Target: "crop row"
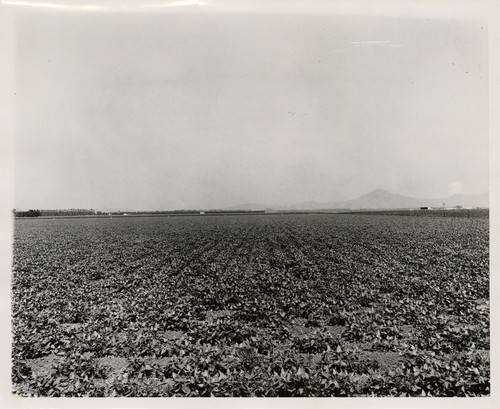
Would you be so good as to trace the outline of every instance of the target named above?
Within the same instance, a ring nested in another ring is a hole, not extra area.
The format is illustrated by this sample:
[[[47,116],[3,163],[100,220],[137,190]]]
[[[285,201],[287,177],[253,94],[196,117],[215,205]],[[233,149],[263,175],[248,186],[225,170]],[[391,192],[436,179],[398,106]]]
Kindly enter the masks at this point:
[[[393,216],[341,215],[255,215],[167,218],[16,220],[15,228],[12,295],[13,325],[13,386],[22,395],[65,396],[357,396],[427,395],[436,396],[481,395],[489,394],[489,236],[487,219],[417,218]]]

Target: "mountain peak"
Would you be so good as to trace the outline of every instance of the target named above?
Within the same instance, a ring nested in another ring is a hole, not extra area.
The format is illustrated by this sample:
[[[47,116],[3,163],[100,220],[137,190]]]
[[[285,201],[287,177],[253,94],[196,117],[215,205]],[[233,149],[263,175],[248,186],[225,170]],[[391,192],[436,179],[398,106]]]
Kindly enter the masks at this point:
[[[386,190],[382,189],[376,189],[362,196],[375,195],[392,195],[396,196],[395,194]]]
[[[396,194],[383,189],[376,189],[355,199],[330,202],[307,201],[287,206],[274,206],[262,204],[246,204],[232,207],[227,209],[252,210],[263,210],[270,208],[277,210],[300,210],[335,209],[400,209],[417,208],[422,206],[431,207],[442,207],[445,202],[447,207],[459,206],[468,207],[488,207],[489,203],[489,194],[487,193],[480,195],[470,195],[458,194],[445,198],[423,199]]]
[[[376,189],[349,202],[347,207],[351,208],[366,209],[395,208],[404,208],[413,207],[415,204],[415,198],[407,197],[393,193],[383,189]]]

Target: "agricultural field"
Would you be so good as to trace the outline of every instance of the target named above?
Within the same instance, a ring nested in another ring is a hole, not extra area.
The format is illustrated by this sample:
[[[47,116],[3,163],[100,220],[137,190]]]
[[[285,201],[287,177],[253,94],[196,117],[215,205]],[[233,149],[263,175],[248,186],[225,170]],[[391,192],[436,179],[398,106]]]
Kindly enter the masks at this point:
[[[15,221],[12,286],[12,388],[20,396],[321,396],[482,396],[490,394],[489,287],[489,218],[414,217],[358,214],[279,215],[204,216],[86,219],[20,219]]]

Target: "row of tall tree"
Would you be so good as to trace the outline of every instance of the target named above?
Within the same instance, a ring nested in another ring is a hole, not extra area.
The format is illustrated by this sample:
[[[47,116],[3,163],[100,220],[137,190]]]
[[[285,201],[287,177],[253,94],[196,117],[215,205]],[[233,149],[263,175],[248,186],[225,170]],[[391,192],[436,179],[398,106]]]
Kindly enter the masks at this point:
[[[185,210],[163,211],[133,212],[128,212],[116,211],[108,213],[109,212],[96,211],[93,209],[42,209],[44,210],[36,209],[30,209],[27,211],[19,211],[13,208],[13,213],[15,217],[29,217],[52,216],[73,216],[110,215],[166,215],[173,214],[171,215],[184,214],[215,214],[222,213],[220,214],[231,213],[266,213],[263,211],[237,210],[236,211],[218,210],[209,210],[205,211],[195,210]]]
[[[97,213],[92,209],[46,209],[42,210],[38,209],[30,209],[27,211],[18,211],[14,208],[13,213],[15,217],[29,217],[52,216],[72,216],[93,215]]]

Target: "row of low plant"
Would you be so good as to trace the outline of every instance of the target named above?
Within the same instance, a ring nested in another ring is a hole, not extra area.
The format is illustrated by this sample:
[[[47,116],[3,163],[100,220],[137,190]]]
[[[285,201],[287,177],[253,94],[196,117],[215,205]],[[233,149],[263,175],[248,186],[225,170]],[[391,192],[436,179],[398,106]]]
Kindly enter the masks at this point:
[[[20,393],[43,396],[269,396],[481,396],[489,393],[489,378],[488,359],[479,354],[455,354],[440,357],[432,353],[412,351],[403,356],[400,364],[385,372],[381,371],[377,362],[364,359],[352,351],[326,352],[317,355],[313,366],[305,355],[291,355],[279,349],[262,356],[246,342],[229,348],[191,346],[189,354],[175,356],[166,363],[150,357],[130,358],[126,367],[121,372],[111,375],[110,367],[98,365],[90,353],[73,355],[61,363],[54,364],[51,377],[35,377],[27,364],[20,363],[14,368],[13,379],[20,387]]]
[[[429,395],[435,396],[488,395],[489,389],[489,323],[489,288],[488,221],[479,219],[452,219],[351,215],[255,216],[72,220],[17,220],[15,231],[12,296],[13,324],[13,384],[22,394],[59,395],[205,396],[284,396]],[[130,362],[126,378],[111,376],[94,361],[107,356],[126,357]],[[37,379],[31,369],[35,360],[47,356],[63,357],[54,374]],[[376,352],[397,354],[400,359],[391,366],[379,365],[368,357]],[[201,365],[207,353],[220,367],[204,381]],[[148,358],[172,360],[167,368],[146,364]],[[183,336],[169,339],[168,331],[176,331]],[[180,364],[175,377],[168,371]],[[237,349],[243,358],[227,352]],[[339,333],[331,334],[329,327],[337,328]],[[154,369],[141,370],[144,363]],[[317,355],[324,356],[316,366]]]

